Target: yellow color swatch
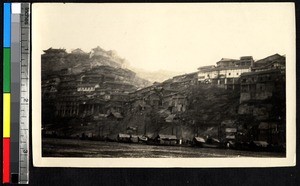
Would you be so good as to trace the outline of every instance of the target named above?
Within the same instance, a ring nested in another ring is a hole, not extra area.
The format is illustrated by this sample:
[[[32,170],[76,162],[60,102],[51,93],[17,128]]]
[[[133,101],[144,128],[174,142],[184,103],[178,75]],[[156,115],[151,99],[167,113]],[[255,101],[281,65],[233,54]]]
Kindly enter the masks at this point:
[[[11,116],[11,112],[10,109],[11,111],[10,103],[11,105],[10,98],[11,100],[10,93],[4,93],[3,96],[3,137],[5,138],[9,138],[10,136],[10,124]]]

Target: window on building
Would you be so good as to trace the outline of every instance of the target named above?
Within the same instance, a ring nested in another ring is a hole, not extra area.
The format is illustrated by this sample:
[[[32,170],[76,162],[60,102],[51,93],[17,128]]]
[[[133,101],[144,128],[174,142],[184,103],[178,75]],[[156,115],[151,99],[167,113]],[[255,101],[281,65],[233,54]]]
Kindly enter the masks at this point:
[[[228,75],[231,75],[231,73],[228,73]]]
[[[236,73],[236,75],[239,75],[239,73]]]

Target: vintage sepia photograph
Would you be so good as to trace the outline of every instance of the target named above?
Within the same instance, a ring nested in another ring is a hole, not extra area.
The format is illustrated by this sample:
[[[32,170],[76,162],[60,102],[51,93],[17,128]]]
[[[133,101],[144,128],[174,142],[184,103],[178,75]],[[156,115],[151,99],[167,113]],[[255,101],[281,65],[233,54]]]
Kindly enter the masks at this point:
[[[221,167],[286,166],[295,164],[295,81],[295,24],[294,5],[290,3],[211,3],[115,4],[44,3],[32,5],[32,61],[33,113],[32,117],[34,166],[98,167]]]

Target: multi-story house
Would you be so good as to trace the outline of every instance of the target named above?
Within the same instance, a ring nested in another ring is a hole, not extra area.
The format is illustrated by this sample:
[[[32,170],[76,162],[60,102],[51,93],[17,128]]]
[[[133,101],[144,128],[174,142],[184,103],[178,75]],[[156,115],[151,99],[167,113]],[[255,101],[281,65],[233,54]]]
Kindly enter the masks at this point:
[[[198,70],[198,82],[201,83],[210,83],[217,84],[226,88],[227,89],[234,89],[238,87],[237,84],[239,84],[239,78],[242,73],[246,72],[250,72],[251,68],[250,68],[254,61],[252,57],[250,56],[244,56],[239,59],[235,59],[223,58],[220,61],[216,62],[217,66],[209,66],[199,67]]]

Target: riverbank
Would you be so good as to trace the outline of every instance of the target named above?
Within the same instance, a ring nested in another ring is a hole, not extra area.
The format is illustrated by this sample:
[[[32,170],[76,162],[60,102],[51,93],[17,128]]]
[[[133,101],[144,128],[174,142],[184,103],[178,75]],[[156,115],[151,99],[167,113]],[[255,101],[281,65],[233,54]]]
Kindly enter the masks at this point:
[[[42,138],[42,157],[92,157],[115,158],[195,158],[218,157],[226,157],[230,158],[241,157],[276,157],[278,158],[285,157],[285,153],[265,152],[256,152],[227,149],[203,148],[190,147],[174,146],[164,146],[146,145],[140,144],[120,143],[114,142],[94,141],[74,139],[66,139],[46,138]]]

